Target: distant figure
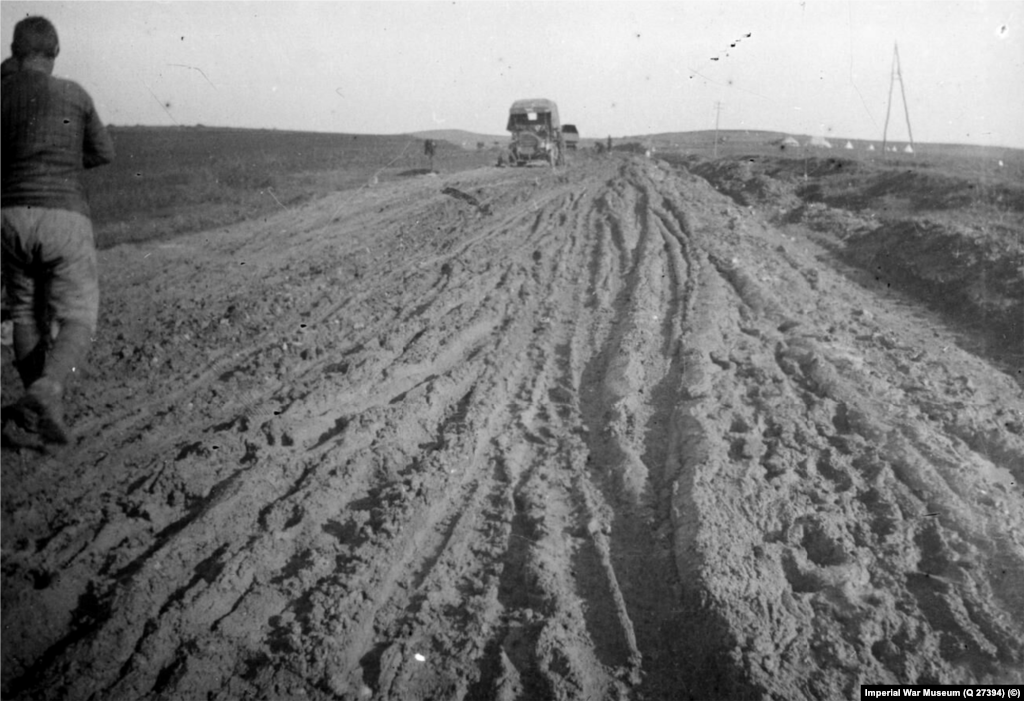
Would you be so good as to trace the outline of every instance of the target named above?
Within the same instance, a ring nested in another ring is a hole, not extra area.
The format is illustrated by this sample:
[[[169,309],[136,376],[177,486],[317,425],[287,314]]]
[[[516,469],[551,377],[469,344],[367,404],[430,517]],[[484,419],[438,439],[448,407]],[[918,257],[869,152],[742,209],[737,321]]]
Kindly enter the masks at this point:
[[[610,135],[607,138],[607,150],[610,152],[612,149],[612,139]]]
[[[45,17],[26,17],[15,26],[11,49],[19,69],[2,80],[2,105],[2,270],[11,308],[15,364],[27,393],[14,405],[15,422],[49,443],[70,443],[71,435],[64,421],[63,398],[66,382],[86,358],[98,320],[99,286],[93,230],[80,172],[113,161],[114,146],[86,91],[74,82],[51,76],[60,49],[56,30]]]
[[[433,171],[433,161],[436,149],[436,144],[435,140],[431,139],[426,139],[424,143],[424,154],[428,157],[430,166],[430,170]]]

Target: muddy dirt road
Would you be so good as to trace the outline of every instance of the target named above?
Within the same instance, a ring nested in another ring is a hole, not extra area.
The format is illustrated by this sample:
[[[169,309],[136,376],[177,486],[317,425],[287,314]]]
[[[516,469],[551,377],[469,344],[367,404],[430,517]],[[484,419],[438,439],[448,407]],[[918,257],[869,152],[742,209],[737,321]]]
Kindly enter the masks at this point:
[[[6,445],[3,452],[3,697],[14,699],[591,699],[850,698],[863,683],[1021,681],[1024,662],[1024,399],[1013,373],[960,345],[956,328],[792,228],[778,228],[680,166],[618,154],[558,169],[484,169],[363,188],[227,229],[102,253],[104,300],[98,341],[69,402],[78,443],[58,454]],[[17,395],[5,355],[5,403]]]

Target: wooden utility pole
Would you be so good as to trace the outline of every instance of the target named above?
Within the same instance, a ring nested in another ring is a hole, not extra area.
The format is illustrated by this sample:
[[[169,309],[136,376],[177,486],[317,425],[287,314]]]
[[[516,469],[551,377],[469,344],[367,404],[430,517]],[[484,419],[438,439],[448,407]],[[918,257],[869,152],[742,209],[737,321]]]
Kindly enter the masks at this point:
[[[897,78],[899,79],[910,143],[911,149],[914,149],[914,143],[909,115],[909,110],[906,99],[904,83],[901,72],[898,50],[898,45],[894,43],[894,52],[889,95],[885,124],[883,130],[883,153],[887,152],[887,130],[891,108],[892,94],[894,84]]]

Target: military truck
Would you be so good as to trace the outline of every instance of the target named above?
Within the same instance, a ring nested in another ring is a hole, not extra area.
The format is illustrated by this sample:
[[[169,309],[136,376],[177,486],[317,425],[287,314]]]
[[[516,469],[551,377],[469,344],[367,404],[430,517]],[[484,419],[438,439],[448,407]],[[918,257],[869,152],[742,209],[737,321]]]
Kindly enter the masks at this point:
[[[511,134],[511,140],[508,150],[509,163],[518,166],[524,166],[536,161],[545,162],[552,166],[565,164],[565,146],[557,106],[552,100],[540,98],[516,100],[510,108],[507,129]]]
[[[565,149],[574,151],[577,149],[580,138],[576,125],[571,124],[567,124],[562,126],[562,135],[565,145]]]

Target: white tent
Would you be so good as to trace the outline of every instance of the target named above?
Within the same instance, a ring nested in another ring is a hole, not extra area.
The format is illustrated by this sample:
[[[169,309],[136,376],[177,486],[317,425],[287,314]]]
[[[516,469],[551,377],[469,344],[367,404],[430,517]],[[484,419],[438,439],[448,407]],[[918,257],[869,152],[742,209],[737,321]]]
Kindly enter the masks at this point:
[[[904,152],[907,153],[912,153],[914,152],[912,146],[909,144],[905,147]]]
[[[805,144],[809,147],[822,148],[832,148],[832,146],[824,137],[820,136],[814,136]]]
[[[779,142],[780,149],[784,150],[788,148],[798,148],[800,145],[798,141],[794,137],[790,136],[787,136]]]
[[[867,150],[870,151],[874,151],[875,149],[874,145],[873,144],[869,144]]]
[[[855,148],[854,147],[851,141],[847,141],[846,146],[845,144],[845,149],[849,150],[853,150]]]

